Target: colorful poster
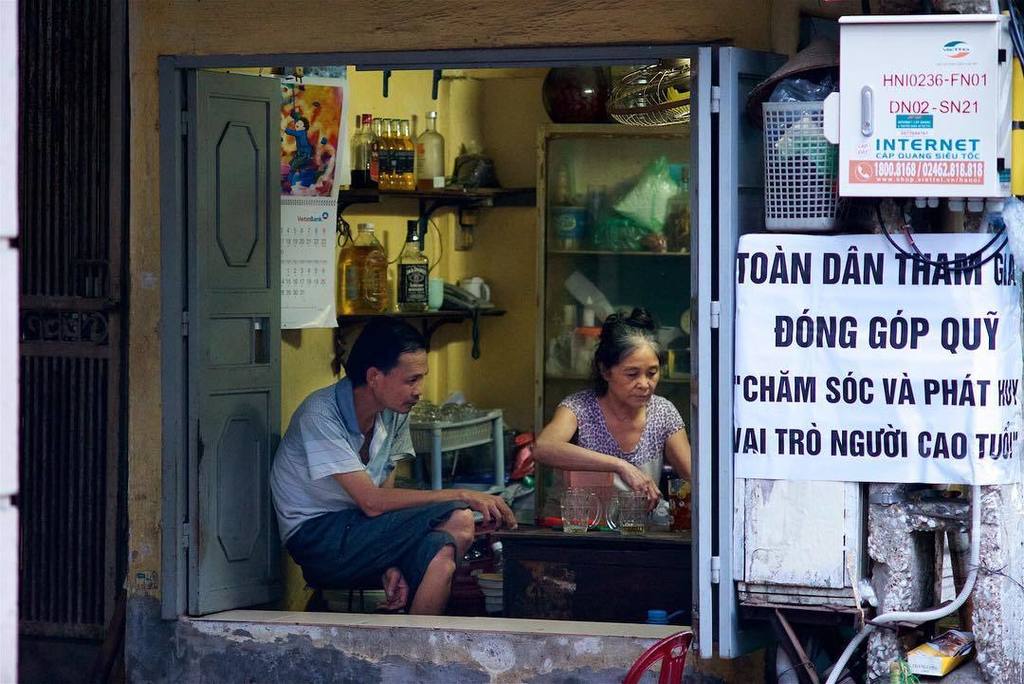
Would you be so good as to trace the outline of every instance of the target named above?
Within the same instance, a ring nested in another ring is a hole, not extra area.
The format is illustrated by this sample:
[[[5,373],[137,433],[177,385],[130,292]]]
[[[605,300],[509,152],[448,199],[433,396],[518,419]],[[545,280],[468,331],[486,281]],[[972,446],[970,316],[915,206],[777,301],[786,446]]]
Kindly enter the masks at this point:
[[[1022,482],[1021,401],[1022,357],[1020,284],[1012,255],[1005,249],[990,259],[969,257],[985,247],[991,234],[917,234],[913,239],[932,265],[898,252],[879,235],[832,237],[752,234],[741,236],[737,257],[733,445],[737,478],[990,485]],[[907,241],[899,236],[904,250],[909,252]]]
[[[335,306],[335,230],[336,202],[329,198],[303,198],[281,197],[281,282],[282,298],[281,325],[282,329],[307,328],[329,328],[337,326]]]
[[[334,196],[338,187],[349,184],[350,172],[348,144],[348,88],[346,78],[307,77],[303,79],[288,79],[281,82],[281,195],[286,196]]]

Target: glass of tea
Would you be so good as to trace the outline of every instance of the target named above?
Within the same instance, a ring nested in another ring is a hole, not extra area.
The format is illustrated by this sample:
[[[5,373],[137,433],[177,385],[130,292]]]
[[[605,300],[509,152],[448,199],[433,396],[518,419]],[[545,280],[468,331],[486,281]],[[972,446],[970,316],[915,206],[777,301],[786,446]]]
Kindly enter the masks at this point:
[[[646,534],[648,517],[648,503],[646,495],[640,492],[629,491],[627,492],[618,492],[611,501],[608,518],[609,526],[623,535],[632,536],[641,536]]]
[[[676,531],[691,530],[691,482],[681,478],[668,479],[668,496],[670,515],[670,530]]]

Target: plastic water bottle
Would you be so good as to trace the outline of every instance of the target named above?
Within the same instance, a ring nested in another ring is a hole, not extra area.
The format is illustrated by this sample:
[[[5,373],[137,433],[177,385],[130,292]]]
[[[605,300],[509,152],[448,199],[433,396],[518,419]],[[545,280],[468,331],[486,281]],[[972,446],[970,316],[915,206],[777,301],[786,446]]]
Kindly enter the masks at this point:
[[[647,618],[646,623],[656,625],[666,625],[670,624],[670,621],[683,614],[682,610],[676,611],[670,614],[664,610],[658,609],[649,609],[647,612]]]
[[[665,610],[655,609],[651,609],[647,611],[647,617],[646,624],[664,625],[668,625],[668,615]]]

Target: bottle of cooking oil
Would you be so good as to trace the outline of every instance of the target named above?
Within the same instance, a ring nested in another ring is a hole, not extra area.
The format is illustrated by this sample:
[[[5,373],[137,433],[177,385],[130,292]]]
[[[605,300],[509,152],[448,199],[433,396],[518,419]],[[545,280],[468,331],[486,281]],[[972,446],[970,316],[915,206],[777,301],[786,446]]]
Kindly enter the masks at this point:
[[[359,223],[356,239],[349,242],[342,248],[339,259],[338,300],[340,313],[344,315],[378,313],[385,311],[388,305],[387,274],[387,258],[383,247],[376,237],[373,223]]]
[[[399,140],[401,147],[399,169],[399,176],[396,189],[407,191],[416,191],[415,154],[415,146],[410,134],[410,120],[400,120],[399,125]]]
[[[419,312],[426,311],[428,307],[428,276],[429,266],[427,257],[422,253],[422,240],[419,230],[419,222],[415,220],[409,220],[407,224],[407,239],[400,253],[398,263],[398,307],[401,312]]]

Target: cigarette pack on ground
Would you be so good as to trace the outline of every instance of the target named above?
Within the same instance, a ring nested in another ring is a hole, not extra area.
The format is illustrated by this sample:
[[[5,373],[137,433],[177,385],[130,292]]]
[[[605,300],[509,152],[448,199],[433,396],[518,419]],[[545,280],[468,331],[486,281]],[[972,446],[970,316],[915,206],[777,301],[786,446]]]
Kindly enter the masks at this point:
[[[907,658],[910,669],[916,675],[942,676],[950,672],[971,656],[974,648],[974,633],[956,630],[949,630],[930,641],[920,645],[909,652]]]

